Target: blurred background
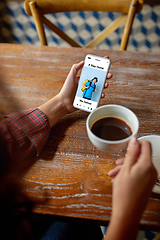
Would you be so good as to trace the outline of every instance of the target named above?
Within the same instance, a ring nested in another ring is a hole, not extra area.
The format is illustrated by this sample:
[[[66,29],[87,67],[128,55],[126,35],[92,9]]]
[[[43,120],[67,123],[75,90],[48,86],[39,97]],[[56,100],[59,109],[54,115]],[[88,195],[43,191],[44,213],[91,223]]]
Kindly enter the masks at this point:
[[[0,1],[0,42],[20,44],[40,45],[33,19],[33,18],[25,13],[24,6],[24,1],[19,0],[15,1]],[[141,13],[137,14],[134,21],[131,33],[127,50],[132,51],[153,52],[160,53],[160,0],[144,0],[144,5]],[[50,15],[49,18],[59,27],[64,31],[71,36],[76,40],[82,45],[87,44],[100,30],[104,29],[104,26],[115,18],[116,18],[119,13],[93,12],[74,12],[72,13],[59,13]],[[119,50],[119,44],[123,30],[123,26],[109,36],[109,37],[96,47],[100,49],[114,49]],[[50,29],[45,28],[49,46],[58,46],[69,47],[69,45],[62,40],[49,30]]]

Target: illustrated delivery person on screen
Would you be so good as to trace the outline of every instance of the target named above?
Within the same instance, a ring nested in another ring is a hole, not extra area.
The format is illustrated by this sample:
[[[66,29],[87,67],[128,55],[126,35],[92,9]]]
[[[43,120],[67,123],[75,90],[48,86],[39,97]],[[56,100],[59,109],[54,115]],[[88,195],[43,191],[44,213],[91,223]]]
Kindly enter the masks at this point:
[[[91,81],[89,80],[84,80],[86,81],[82,84],[83,88],[82,86],[83,96],[83,98],[90,100],[91,100],[92,96],[92,93],[97,91],[96,88],[96,82],[98,82],[98,78],[96,77],[94,77]]]

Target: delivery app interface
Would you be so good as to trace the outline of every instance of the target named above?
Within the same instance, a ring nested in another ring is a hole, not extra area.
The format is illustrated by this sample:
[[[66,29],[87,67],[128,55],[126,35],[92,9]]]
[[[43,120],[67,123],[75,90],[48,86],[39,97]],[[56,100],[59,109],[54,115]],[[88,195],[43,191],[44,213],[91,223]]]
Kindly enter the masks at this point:
[[[104,84],[106,78],[106,74],[108,70],[109,66],[109,61],[110,60],[101,58],[103,59],[96,58],[96,56],[90,56],[92,57],[87,56],[85,60],[85,62],[81,75],[79,82],[79,84],[74,102],[74,106],[76,107],[90,112],[94,110],[97,106],[98,105],[101,94]]]

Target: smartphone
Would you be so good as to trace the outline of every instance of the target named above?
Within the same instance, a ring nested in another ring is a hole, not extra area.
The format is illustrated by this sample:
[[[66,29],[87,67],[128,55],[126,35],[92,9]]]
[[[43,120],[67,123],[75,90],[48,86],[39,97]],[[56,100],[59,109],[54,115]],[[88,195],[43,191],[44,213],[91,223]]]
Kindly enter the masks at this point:
[[[77,90],[73,104],[74,107],[88,112],[92,112],[95,108],[96,109],[99,104],[99,103],[106,78],[110,65],[110,60],[106,58],[101,57],[89,54],[85,57],[84,67],[83,65],[83,67],[79,81],[78,87]]]

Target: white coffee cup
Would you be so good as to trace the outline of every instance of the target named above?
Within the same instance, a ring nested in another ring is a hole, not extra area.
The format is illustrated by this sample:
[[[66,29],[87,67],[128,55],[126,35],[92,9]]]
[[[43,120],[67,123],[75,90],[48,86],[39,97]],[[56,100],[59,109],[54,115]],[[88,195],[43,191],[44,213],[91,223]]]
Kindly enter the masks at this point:
[[[118,105],[105,105],[100,107],[99,107],[89,114],[89,115],[86,122],[86,127],[88,136],[93,145],[97,147],[99,150],[107,152],[111,152],[113,153],[122,151],[127,149],[127,146],[129,141],[132,137],[137,135],[139,128],[139,122],[137,116],[129,109],[125,107]],[[123,121],[130,127],[132,134],[128,137],[124,139],[120,140],[112,141],[103,139],[95,135],[91,130],[92,127],[95,122],[101,119],[108,117],[117,118]]]

